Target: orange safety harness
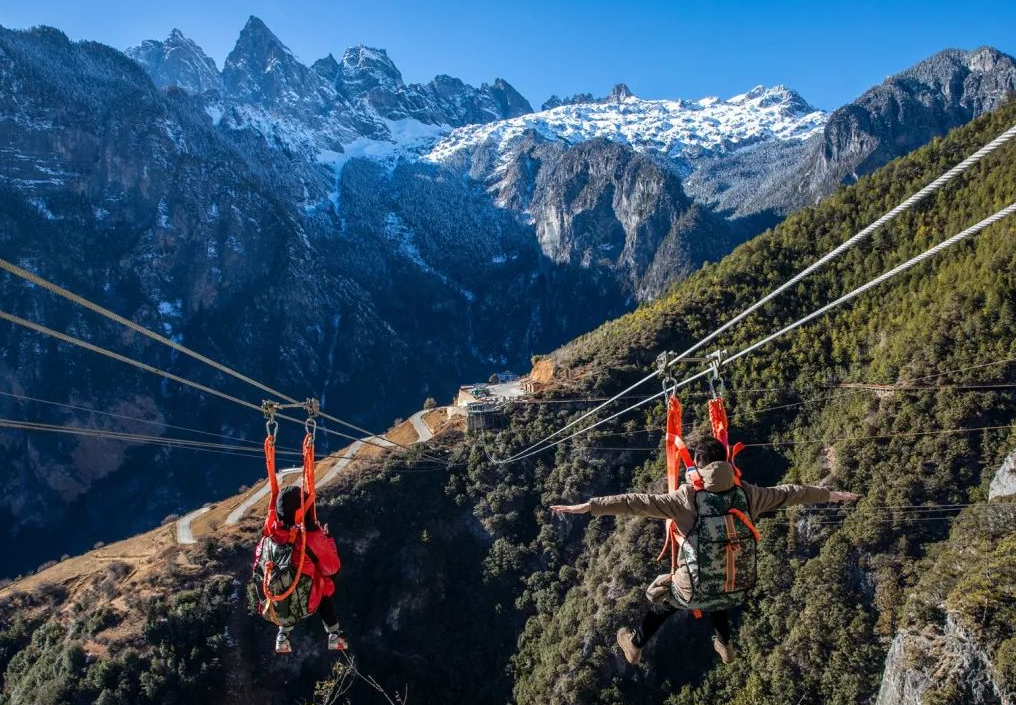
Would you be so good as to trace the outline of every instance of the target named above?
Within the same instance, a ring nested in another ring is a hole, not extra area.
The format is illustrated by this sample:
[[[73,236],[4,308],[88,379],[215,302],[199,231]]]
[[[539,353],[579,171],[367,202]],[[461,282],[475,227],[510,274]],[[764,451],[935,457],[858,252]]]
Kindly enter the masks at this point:
[[[306,433],[302,447],[302,475],[305,500],[296,511],[293,528],[290,529],[287,543],[295,544],[300,539],[300,556],[295,577],[290,585],[283,593],[276,595],[272,593],[269,586],[274,565],[271,561],[267,562],[262,586],[266,598],[273,602],[279,602],[289,597],[296,588],[302,575],[306,552],[307,532],[304,519],[309,517],[311,524],[316,524],[315,453],[316,424],[314,417],[318,412],[317,400],[309,400],[301,406],[308,410],[308,418],[305,424]],[[268,480],[271,488],[268,513],[263,530],[263,536],[270,536],[277,521],[276,505],[280,490],[276,469],[275,446],[278,424],[274,417],[277,410],[284,407],[266,400],[262,405],[267,421],[266,426],[267,432],[264,447]]]
[[[697,490],[704,490],[704,483],[683,437],[683,409],[675,391],[677,382],[664,373],[671,363],[666,352],[660,358],[660,369],[667,401],[666,442],[665,450],[667,470],[668,492],[675,492],[680,486],[680,468],[684,465],[686,481]],[[735,485],[741,487],[741,472],[734,461],[744,448],[744,444],[740,442],[731,447],[729,441],[729,422],[723,398],[724,385],[719,373],[721,354],[717,353],[710,357],[711,374],[709,381],[711,397],[708,403],[708,412],[713,436],[726,447],[727,459],[733,467]],[[734,522],[735,518],[749,528],[756,541],[761,539],[760,533],[747,516],[737,508],[731,508],[725,521],[728,539],[726,550],[726,588],[730,589],[736,582],[736,565],[735,554],[740,547]],[[669,548],[671,556],[671,574],[676,573],[678,552],[684,539],[673,520],[667,518],[665,528],[665,544],[656,560],[661,560]],[[701,616],[700,610],[692,610],[696,618]],[[714,386],[714,380],[719,381],[719,392]]]

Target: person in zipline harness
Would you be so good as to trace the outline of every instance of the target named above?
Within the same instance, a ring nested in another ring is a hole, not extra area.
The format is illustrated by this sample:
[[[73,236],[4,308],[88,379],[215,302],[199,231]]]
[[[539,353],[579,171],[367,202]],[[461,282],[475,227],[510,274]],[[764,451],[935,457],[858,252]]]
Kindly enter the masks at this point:
[[[345,650],[348,645],[340,628],[333,597],[335,592],[334,576],[338,573],[341,563],[334,539],[329,535],[327,525],[319,526],[309,516],[305,521],[307,555],[302,565],[302,574],[310,579],[311,585],[306,608],[307,615],[319,611],[327,633],[329,650]],[[267,537],[277,544],[295,543],[292,560],[293,565],[300,564],[300,544],[292,539],[297,513],[302,501],[306,501],[306,495],[299,486],[291,485],[280,492],[276,503],[274,521],[270,520]],[[294,626],[280,626],[276,639],[275,652],[281,654],[291,653],[290,633]],[[255,557],[255,566],[260,562],[263,542],[258,545]]]
[[[753,523],[760,515],[786,506],[857,500],[859,495],[847,492],[831,491],[822,487],[790,484],[771,487],[760,487],[736,480],[735,468],[727,459],[727,450],[723,443],[711,437],[696,443],[694,455],[695,469],[701,479],[701,491],[689,483],[670,493],[660,494],[635,493],[593,498],[587,502],[575,505],[554,505],[549,508],[559,514],[591,514],[595,516],[639,516],[673,521],[679,537],[691,538],[700,530],[699,503],[696,495],[701,493],[708,499],[723,497],[738,487],[747,501],[747,516],[736,509],[726,511],[731,515],[711,514],[709,518],[729,521],[728,536],[732,536],[734,546],[728,564],[736,575],[735,560],[744,547],[734,532],[735,516],[757,536]],[[704,591],[699,582],[699,572],[694,579],[686,557],[694,555],[697,561],[704,561],[708,546],[696,554],[688,554],[683,541],[675,572],[658,576],[645,593],[652,604],[638,628],[622,627],[617,634],[617,641],[628,663],[638,664],[644,647],[670,616],[704,600],[707,606],[712,598],[717,606],[731,604],[722,594],[711,596],[696,595],[696,590]],[[699,609],[710,614],[714,630],[713,647],[726,665],[734,661],[735,653],[731,638],[729,609],[710,609],[706,606]],[[739,602],[743,600],[747,590],[728,576],[727,591]],[[754,546],[752,542],[750,585],[754,583]],[[694,565],[696,571],[701,571],[701,566]]]

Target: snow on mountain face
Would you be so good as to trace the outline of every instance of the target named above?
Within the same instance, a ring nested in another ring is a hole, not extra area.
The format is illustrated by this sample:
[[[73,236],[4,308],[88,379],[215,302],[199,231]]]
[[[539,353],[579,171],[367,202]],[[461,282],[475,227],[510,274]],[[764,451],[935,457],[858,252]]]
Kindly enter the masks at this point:
[[[350,97],[360,96],[375,88],[390,91],[397,91],[405,86],[401,74],[384,49],[376,49],[360,45],[347,49],[339,66],[338,82],[344,94]]]
[[[219,74],[213,62],[192,42],[175,30],[166,42],[148,41],[126,52],[150,74],[157,87],[174,86],[196,93],[219,89],[204,96],[206,111],[218,129],[258,134],[270,146],[302,157],[306,163],[340,166],[354,156],[371,156],[390,162],[401,155],[412,156],[433,144],[439,136],[458,126],[513,117],[532,111],[530,104],[502,78],[476,88],[449,76],[438,76],[426,84],[405,84],[399,70],[384,50],[358,45],[347,50],[339,62],[330,54],[307,67],[259,18],[251,16]]]
[[[147,40],[138,46],[129,48],[124,52],[131,58],[144,67],[157,87],[177,86],[189,92],[198,93],[221,88],[221,79],[214,61],[195,43],[186,37],[177,29],[173,29],[166,42]]]
[[[803,140],[821,131],[827,118],[827,113],[810,106],[795,92],[783,86],[768,88],[761,86],[726,100],[710,97],[699,100],[642,100],[632,95],[622,84],[604,101],[565,104],[536,113],[484,125],[471,125],[457,129],[443,139],[425,156],[433,162],[449,162],[484,145],[494,145],[502,153],[508,144],[530,129],[546,139],[572,144],[600,138],[628,145],[637,151],[653,151],[676,160],[687,160],[697,156],[729,153],[741,147],[769,140]]]

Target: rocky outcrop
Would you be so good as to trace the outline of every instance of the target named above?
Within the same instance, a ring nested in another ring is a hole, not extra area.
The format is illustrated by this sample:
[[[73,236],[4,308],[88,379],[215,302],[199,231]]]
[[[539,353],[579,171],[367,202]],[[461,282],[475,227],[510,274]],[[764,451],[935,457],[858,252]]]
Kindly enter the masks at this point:
[[[193,93],[202,93],[206,91],[221,89],[222,85],[221,77],[215,63],[198,45],[188,38],[179,29],[173,29],[166,41],[148,40],[143,42],[138,46],[129,48],[124,52],[141,65],[151,77],[154,84],[158,87],[174,86]]]
[[[994,499],[1007,496],[1016,495],[1016,452],[1012,452],[1005,460],[991,480],[989,491],[989,499]]]
[[[921,631],[907,630],[899,632],[893,641],[887,656],[883,680],[874,705],[928,705],[944,703],[959,705],[1012,705],[1013,701],[994,679],[990,655],[980,643],[949,616],[942,627],[928,627]]]
[[[655,298],[672,283],[688,275],[708,259],[717,259],[734,247],[734,237],[726,223],[697,206],[684,194],[679,179],[671,170],[622,145],[605,140],[593,140],[566,149],[556,144],[543,148],[537,143],[512,155],[516,166],[496,185],[503,202],[518,204],[532,220],[542,251],[554,261],[609,271],[639,301]]]
[[[802,177],[795,184],[796,193],[785,192],[788,207],[816,201],[842,183],[852,181],[909,152],[986,112],[993,110],[1016,93],[1016,59],[989,47],[982,47],[973,51],[947,50],[934,55],[868,91],[855,101],[833,112],[821,137],[814,140],[803,165]]]

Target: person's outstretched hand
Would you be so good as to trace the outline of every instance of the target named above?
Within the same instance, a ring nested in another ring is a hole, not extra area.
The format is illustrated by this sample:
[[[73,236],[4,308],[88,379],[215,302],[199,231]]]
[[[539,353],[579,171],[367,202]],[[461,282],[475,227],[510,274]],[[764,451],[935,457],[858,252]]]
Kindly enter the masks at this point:
[[[829,502],[840,502],[855,501],[860,499],[860,495],[855,493],[839,491],[831,491],[829,495]]]
[[[573,505],[551,505],[550,510],[558,514],[584,514],[590,512],[590,502],[585,502],[585,503]]]

